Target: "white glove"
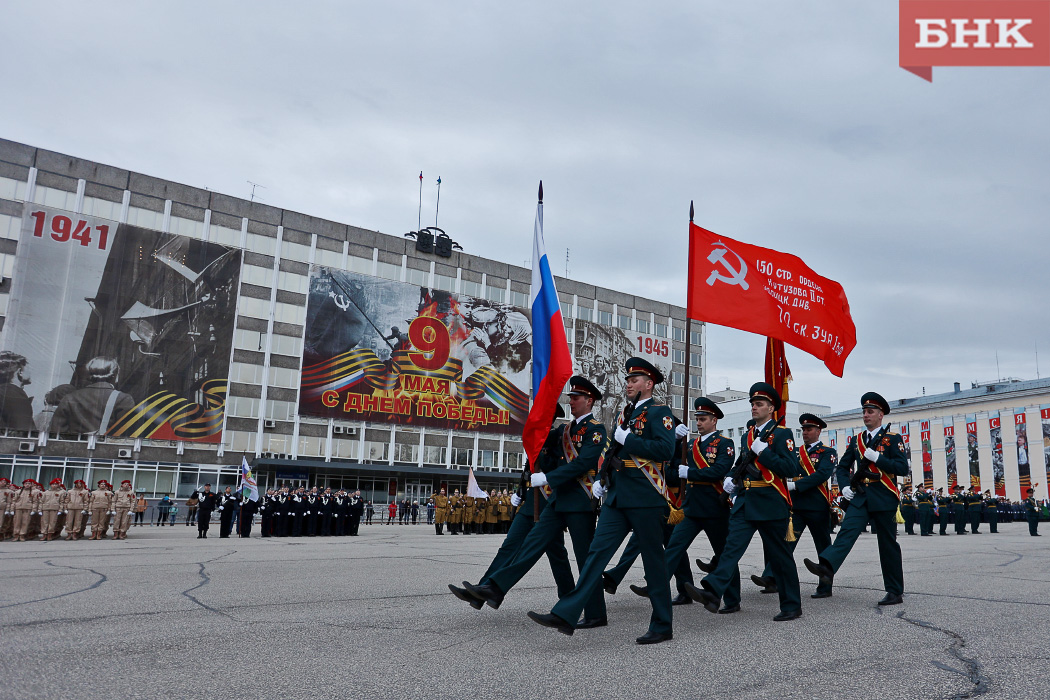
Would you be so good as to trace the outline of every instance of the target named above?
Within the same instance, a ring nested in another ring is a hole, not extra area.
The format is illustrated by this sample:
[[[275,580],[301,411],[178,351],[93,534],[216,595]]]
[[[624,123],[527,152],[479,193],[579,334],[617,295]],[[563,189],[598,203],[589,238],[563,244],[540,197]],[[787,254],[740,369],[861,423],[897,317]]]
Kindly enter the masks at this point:
[[[755,439],[752,444],[750,449],[757,455],[761,454],[762,451],[768,447],[768,444],[758,439]]]
[[[732,478],[733,477],[726,477],[723,482],[723,489],[726,493],[730,494],[734,493],[736,489],[736,485]]]
[[[597,499],[601,498],[607,493],[607,489],[598,481],[595,481],[592,486],[592,496]]]
[[[630,432],[627,428],[617,427],[614,433],[614,438],[616,442],[622,445],[625,444],[625,440]]]
[[[220,512],[223,511],[223,506],[220,506],[216,509]]]
[[[548,482],[546,476],[543,472],[537,472],[530,475],[530,486],[535,488],[536,487],[541,487],[547,485]]]
[[[678,474],[680,479],[687,479],[689,467],[685,464],[681,464],[678,470]]]
[[[795,482],[791,481],[787,481],[787,488],[789,492],[794,491],[796,490],[796,486]]]
[[[686,437],[689,433],[689,428],[684,424],[679,424],[675,429],[675,434],[677,438],[681,438]]]
[[[848,500],[852,500],[855,494],[851,487],[847,486],[841,490],[842,496]]]
[[[864,455],[865,459],[875,463],[881,455],[878,452],[869,447],[865,449]]]
[[[516,508],[522,505],[523,499],[516,494],[518,493],[511,494],[511,505]]]

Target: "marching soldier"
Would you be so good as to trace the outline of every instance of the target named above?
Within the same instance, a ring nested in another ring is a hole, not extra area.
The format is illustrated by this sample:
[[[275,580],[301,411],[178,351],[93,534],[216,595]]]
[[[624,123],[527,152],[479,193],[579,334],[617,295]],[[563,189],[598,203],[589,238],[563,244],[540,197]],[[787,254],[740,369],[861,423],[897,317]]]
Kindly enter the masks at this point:
[[[443,535],[444,526],[448,518],[449,497],[446,494],[446,488],[442,487],[437,495],[434,496],[435,510],[435,531],[437,535]]]
[[[717,429],[717,421],[725,416],[716,404],[706,397],[698,397],[693,404],[699,437],[686,446],[686,461],[678,465],[676,473],[668,475],[668,484],[685,490],[682,502],[683,520],[673,527],[665,551],[665,559],[668,575],[675,574],[683,563],[688,570],[687,549],[701,531],[705,532],[715,554],[709,565],[714,569],[724,548],[728,532],[729,512],[722,499],[722,483],[733,465],[735,451],[732,441],[722,436]],[[738,612],[740,608],[740,592],[739,571],[737,568],[726,591],[724,607],[718,611],[723,614]],[[679,581],[679,595],[672,600],[672,605],[692,604],[692,600],[683,590],[681,583],[692,582],[691,575]],[[615,590],[617,575],[613,570],[602,574],[607,593],[610,586]],[[688,426],[681,424],[676,427],[676,437],[683,438],[688,435]],[[648,588],[631,585],[631,590],[639,595],[648,595]]]
[[[933,496],[930,491],[920,487],[916,491],[915,500],[917,504],[921,536],[932,536],[933,528]]]
[[[798,452],[803,475],[788,481],[788,488],[792,496],[791,506],[793,527],[796,538],[787,545],[793,555],[803,530],[809,528],[818,554],[831,546],[831,494],[827,484],[834,473],[837,462],[837,453],[820,443],[819,436],[827,424],[814,414],[804,413],[799,418],[805,444]],[[825,598],[832,596],[832,584],[830,580],[821,579],[812,598]],[[776,590],[776,580],[768,563],[758,584]]]
[[[884,416],[890,413],[889,405],[881,395],[868,391],[861,398],[865,430],[858,433],[850,442],[838,466],[836,476],[841,491],[850,502],[841,530],[832,546],[820,553],[818,564],[806,558],[805,564],[811,573],[831,580],[841,566],[866,523],[871,520],[875,526],[886,595],[878,605],[895,605],[903,602],[904,579],[900,546],[896,539],[895,516],[900,500],[895,477],[908,475],[908,458],[902,437],[882,424]]]
[[[1040,509],[1038,502],[1035,497],[1033,488],[1029,488],[1026,492],[1027,497],[1024,503],[1025,513],[1029,527],[1030,536],[1040,536],[1038,532],[1039,514]]]
[[[604,425],[592,416],[592,406],[603,396],[590,381],[580,375],[570,378],[569,400],[573,421],[552,431],[555,442],[551,447],[556,457],[556,467],[548,473],[540,471],[531,475],[531,485],[550,492],[546,506],[511,563],[490,575],[487,580],[476,587],[464,581],[464,587],[475,597],[497,607],[511,589],[535,564],[552,543],[563,540],[563,529],[568,529],[579,569],[583,571],[594,534],[592,491],[606,437]],[[608,625],[603,590],[595,585],[584,603],[584,619],[575,623],[574,628],[592,628]]]
[[[935,501],[937,508],[937,512],[939,523],[939,536],[947,536],[947,529],[949,522],[949,514],[952,507],[953,500],[951,496],[945,495],[943,487],[939,487],[936,492]]]
[[[530,471],[527,462],[517,491],[510,496],[510,502],[516,512],[506,536],[495,556],[480,580],[480,584],[487,584],[490,576],[515,560],[526,538],[534,527],[535,491],[539,490],[543,496],[545,509],[549,489],[533,489],[526,486]],[[551,542],[545,551],[556,585],[558,597],[563,597],[573,590],[575,583],[562,537]],[[554,430],[553,425],[537,460],[536,472],[550,473],[557,465],[558,438],[560,434]],[[449,584],[450,591],[459,599],[471,605],[474,609],[479,610],[486,603],[466,589]],[[555,420],[565,417],[564,411],[559,404],[556,408]],[[496,609],[501,601],[494,601],[489,604]]]
[[[956,534],[963,535],[968,533],[966,527],[967,521],[966,509],[967,507],[968,499],[963,487],[957,484],[955,490],[952,507],[952,513],[954,520],[955,530]]]
[[[902,489],[900,510],[905,522],[905,530],[907,535],[914,535],[914,526],[916,519],[916,502],[912,494],[912,489],[911,485],[907,485]]]
[[[41,531],[41,538],[45,541],[52,541],[60,531],[56,529],[58,524],[58,517],[64,503],[66,492],[62,487],[62,480],[56,476],[49,484],[49,490],[43,493],[38,507],[42,514]]]
[[[603,471],[609,482],[608,495],[602,508],[592,543],[575,588],[555,605],[549,614],[527,613],[533,621],[571,635],[576,627],[581,613],[594,595],[601,593],[601,574],[631,529],[635,532],[641,553],[652,611],[648,632],[635,640],[639,644],[652,644],[672,639],[672,610],[669,582],[663,550],[663,530],[669,511],[663,467],[673,456],[675,442],[674,421],[669,408],[654,403],[652,396],[654,387],[665,380],[660,370],[644,359],[635,357],[625,362],[627,404],[613,436],[616,446],[605,456]],[[601,482],[594,482],[592,496],[600,498],[607,493]]]
[[[980,492],[976,487],[972,487],[967,500],[967,514],[969,521],[972,534],[980,534],[979,529],[984,501]]]
[[[103,539],[108,528],[108,518],[112,507],[113,494],[108,483],[105,479],[100,479],[97,483],[98,488],[92,492],[89,498],[89,509],[91,513],[92,540],[99,540]]]
[[[990,533],[997,534],[998,516],[998,498],[992,495],[990,490],[984,491],[984,504],[989,526]]]
[[[114,531],[114,540],[121,540],[126,539],[128,529],[131,527],[132,513],[135,503],[135,495],[132,489],[132,481],[123,479],[119,490],[113,495]]]
[[[795,620],[801,616],[801,597],[797,572],[787,541],[790,532],[791,498],[787,479],[800,475],[801,469],[791,431],[777,425],[776,415],[782,404],[779,394],[774,387],[765,382],[757,382],[749,390],[753,424],[741,438],[740,453],[732,474],[723,481],[723,490],[733,497],[726,546],[714,571],[700,581],[702,588],[684,585],[688,595],[712,613],[718,612],[719,605],[729,586],[739,561],[757,530],[776,582],[781,610],[773,619],[777,621]]]

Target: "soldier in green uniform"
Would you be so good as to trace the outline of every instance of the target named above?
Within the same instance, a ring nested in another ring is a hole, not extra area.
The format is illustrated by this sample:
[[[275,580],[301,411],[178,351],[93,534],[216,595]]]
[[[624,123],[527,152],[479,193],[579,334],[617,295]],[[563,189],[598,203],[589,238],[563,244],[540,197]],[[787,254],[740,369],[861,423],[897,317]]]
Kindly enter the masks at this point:
[[[921,487],[916,490],[914,498],[917,505],[921,536],[932,536],[933,528],[933,496],[931,492]]]
[[[579,569],[583,570],[594,533],[592,491],[606,439],[605,426],[591,415],[594,402],[602,399],[602,394],[587,378],[575,376],[570,379],[569,401],[573,422],[556,429],[557,444],[554,448],[557,459],[557,467],[546,474],[539,472],[531,476],[532,487],[549,487],[551,491],[546,507],[511,562],[477,585],[464,582],[464,587],[475,597],[497,607],[509,591],[535,564],[553,541],[564,541],[563,530],[568,529]],[[608,625],[603,588],[594,586],[584,608],[584,618],[574,625],[576,629],[600,627]]]
[[[653,403],[653,388],[664,380],[662,373],[645,359],[634,357],[625,362],[627,404],[613,436],[616,446],[606,456],[603,466],[603,475],[608,478],[608,493],[601,511],[591,547],[575,588],[558,602],[549,614],[527,613],[535,622],[571,635],[584,608],[596,589],[601,590],[601,576],[606,566],[632,528],[638,537],[652,611],[648,632],[635,640],[640,644],[652,644],[672,639],[672,611],[670,591],[662,544],[663,528],[669,513],[663,469],[672,456],[675,442],[674,419],[666,406]],[[599,481],[591,490],[598,499],[607,493]]]
[[[967,518],[966,511],[968,500],[964,489],[961,485],[957,484],[953,495],[952,504],[952,516],[954,521],[955,533],[959,535],[967,534],[966,523],[967,525]]]
[[[1030,536],[1039,536],[1038,529],[1040,510],[1038,502],[1035,497],[1033,488],[1029,488],[1026,492],[1027,497],[1024,503],[1026,516],[1029,527]]]
[[[504,541],[480,580],[480,584],[487,584],[490,576],[514,560],[534,525],[534,501],[536,489],[527,488],[526,483],[530,469],[527,463],[522,474],[522,479],[516,492],[510,495],[510,504],[516,511]],[[555,580],[559,598],[573,589],[575,583],[563,539],[558,539],[551,542],[545,551]],[[557,467],[560,430],[555,430],[553,425],[537,460],[537,472],[549,473]],[[449,589],[455,596],[479,610],[486,601],[473,595],[466,589],[449,584]],[[565,417],[564,411],[559,404],[556,408],[555,421]],[[547,496],[543,495],[544,502],[541,507],[546,508]],[[491,606],[498,609],[500,602],[493,602]]]
[[[904,520],[906,535],[914,535],[914,526],[916,519],[916,502],[913,496],[911,485],[906,485],[902,490],[901,497],[900,510]]]
[[[693,402],[699,437],[686,447],[687,462],[678,465],[677,473],[668,474],[668,484],[678,487],[684,481],[686,490],[683,500],[684,519],[674,526],[665,550],[665,560],[669,576],[684,562],[688,567],[687,548],[701,531],[705,531],[714,553],[714,565],[724,549],[728,532],[729,512],[722,500],[722,483],[733,465],[735,451],[732,441],[722,436],[717,429],[717,421],[725,416],[716,404],[706,397],[699,397]],[[740,611],[740,594],[739,569],[734,572],[725,596],[725,604],[719,613],[730,614]],[[691,578],[679,581],[680,593],[672,602],[679,605],[693,600],[685,594],[683,583],[692,583]],[[648,587],[631,585],[631,589],[638,595],[648,596]],[[676,436],[683,437],[688,434],[688,429],[684,424],[676,427]]]
[[[791,430],[777,425],[776,414],[781,406],[781,398],[774,387],[763,381],[751,386],[749,393],[754,425],[741,438],[740,453],[731,475],[723,481],[723,490],[733,496],[726,546],[714,571],[700,581],[702,588],[686,585],[686,593],[710,612],[718,612],[720,602],[726,593],[740,560],[756,532],[760,534],[764,551],[770,562],[780,598],[780,611],[773,619],[777,621],[793,620],[801,616],[801,600],[797,570],[786,540],[790,525],[790,493],[787,480],[800,474],[801,469]]]
[[[953,497],[944,494],[943,487],[939,487],[937,491],[935,498],[939,523],[939,535],[943,536],[947,536],[947,529],[949,522],[949,513],[952,507]]]
[[[865,429],[850,440],[837,469],[836,476],[841,492],[851,502],[834,545],[820,553],[818,564],[806,558],[805,564],[811,573],[831,579],[841,566],[868,520],[874,522],[886,595],[878,605],[895,605],[903,602],[904,579],[900,545],[896,539],[896,514],[900,501],[895,477],[908,475],[908,456],[901,435],[889,431],[889,425],[882,426],[883,417],[890,413],[889,404],[876,392],[866,392],[861,399]]]
[[[972,487],[969,495],[967,499],[967,514],[969,521],[972,534],[980,534],[979,529],[984,502],[981,494],[976,487]]]
[[[998,516],[998,498],[992,495],[990,490],[984,491],[984,505],[989,527],[990,534],[997,534]]]
[[[826,423],[814,414],[804,413],[799,418],[805,444],[798,452],[802,475],[787,482],[792,499],[791,506],[793,528],[797,538],[787,544],[793,555],[803,531],[808,528],[812,536],[818,554],[831,545],[831,496],[828,481],[834,473],[837,462],[837,453],[820,442],[821,431],[826,427]],[[763,592],[777,592],[777,585],[771,566],[768,561],[761,577],[751,576],[756,584],[764,587]],[[832,584],[830,580],[821,579],[812,598],[825,598],[832,596]]]

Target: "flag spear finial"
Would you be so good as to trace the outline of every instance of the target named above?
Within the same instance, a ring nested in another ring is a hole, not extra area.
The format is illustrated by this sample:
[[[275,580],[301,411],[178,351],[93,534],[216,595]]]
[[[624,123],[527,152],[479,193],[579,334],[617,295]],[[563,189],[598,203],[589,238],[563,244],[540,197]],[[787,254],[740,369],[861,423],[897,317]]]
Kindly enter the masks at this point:
[[[538,200],[541,204],[543,200],[543,192],[542,179],[539,183],[538,194]]]
[[[691,224],[694,220],[694,205],[692,199],[690,203],[689,216],[689,220]]]

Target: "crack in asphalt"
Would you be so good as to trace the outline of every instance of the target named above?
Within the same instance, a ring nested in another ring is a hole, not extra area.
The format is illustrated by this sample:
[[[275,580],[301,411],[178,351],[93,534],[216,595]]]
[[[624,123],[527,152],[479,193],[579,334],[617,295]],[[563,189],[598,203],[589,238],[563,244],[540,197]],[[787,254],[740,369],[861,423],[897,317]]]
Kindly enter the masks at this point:
[[[946,651],[964,664],[965,672],[935,661],[931,662],[935,666],[967,677],[974,687],[968,691],[948,696],[949,700],[961,700],[985,694],[988,690],[989,679],[983,674],[983,666],[974,658],[969,658],[961,654],[960,649],[967,648],[966,640],[959,634],[955,632],[916,618],[909,618],[905,616],[905,610],[897,613],[896,617],[910,624],[926,629],[937,631],[951,638],[952,640]]]
[[[54,564],[51,560],[47,560],[43,563],[48,566],[70,569],[77,571],[88,571],[98,576],[100,578],[89,586],[73,591],[71,591],[48,597],[15,603],[0,605],[0,609],[49,601],[83,592],[97,588],[107,581],[108,577],[104,574],[93,569]]]
[[[1004,563],[997,564],[996,567],[1004,567],[1014,563],[1021,560],[1024,556],[1023,554],[1015,552],[1008,550],[1000,549],[999,547],[995,547],[995,551],[1004,552],[1015,556],[1015,559],[1009,561]]]
[[[229,617],[227,613],[210,606],[196,598],[191,592],[196,590],[210,583],[210,577],[206,571],[206,564],[212,563],[233,553],[233,550],[203,562],[198,562],[199,569],[198,574],[202,580],[194,586],[180,593],[187,598],[203,608],[213,613]]]

